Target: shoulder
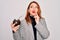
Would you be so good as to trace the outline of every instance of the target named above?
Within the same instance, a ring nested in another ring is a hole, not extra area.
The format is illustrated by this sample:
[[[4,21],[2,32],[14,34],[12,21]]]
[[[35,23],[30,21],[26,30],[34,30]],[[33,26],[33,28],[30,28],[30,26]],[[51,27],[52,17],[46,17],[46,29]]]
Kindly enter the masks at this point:
[[[40,20],[40,21],[44,21],[46,19],[42,17]]]
[[[25,19],[21,19],[23,20],[19,20],[21,21],[21,25],[26,25],[27,24]]]
[[[25,29],[24,28],[26,24],[25,19],[20,20],[21,23],[20,26],[19,30]]]
[[[43,24],[44,23],[46,22],[45,19],[46,18],[41,18],[39,22]]]

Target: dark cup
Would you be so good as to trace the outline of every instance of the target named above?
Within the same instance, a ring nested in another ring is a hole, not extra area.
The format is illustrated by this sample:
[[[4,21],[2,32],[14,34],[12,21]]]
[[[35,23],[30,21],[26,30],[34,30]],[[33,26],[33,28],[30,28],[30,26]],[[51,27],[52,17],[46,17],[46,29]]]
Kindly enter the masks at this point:
[[[14,26],[20,25],[20,23],[21,23],[19,19],[18,20],[14,19],[13,22],[13,24],[16,23]]]

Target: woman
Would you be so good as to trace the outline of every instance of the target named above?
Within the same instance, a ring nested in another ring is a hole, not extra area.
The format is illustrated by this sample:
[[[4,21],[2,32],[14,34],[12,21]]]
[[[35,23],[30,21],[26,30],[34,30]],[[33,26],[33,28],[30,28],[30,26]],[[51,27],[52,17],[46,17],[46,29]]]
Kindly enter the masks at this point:
[[[24,20],[21,20],[21,24],[16,26],[15,25],[14,27],[15,23],[13,24],[12,22],[11,27],[14,33],[13,32],[13,36],[14,40],[43,40],[47,38],[48,38],[49,34],[49,32],[47,28],[47,26],[45,20],[41,15],[41,11],[40,7],[38,3],[34,1],[33,1],[28,5],[27,12],[26,16]]]

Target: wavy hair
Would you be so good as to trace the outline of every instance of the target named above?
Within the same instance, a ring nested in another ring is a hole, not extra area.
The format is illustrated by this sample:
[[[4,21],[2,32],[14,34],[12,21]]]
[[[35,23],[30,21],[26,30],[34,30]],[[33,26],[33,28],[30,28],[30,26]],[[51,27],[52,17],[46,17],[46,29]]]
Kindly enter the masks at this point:
[[[29,16],[30,16],[30,13],[28,11],[30,7],[31,4],[34,3],[38,6],[38,12],[37,13],[40,19],[41,19],[41,10],[39,5],[36,1],[32,1],[32,3],[31,1],[29,5],[28,5],[26,14],[25,19],[27,23],[31,23],[31,20]]]

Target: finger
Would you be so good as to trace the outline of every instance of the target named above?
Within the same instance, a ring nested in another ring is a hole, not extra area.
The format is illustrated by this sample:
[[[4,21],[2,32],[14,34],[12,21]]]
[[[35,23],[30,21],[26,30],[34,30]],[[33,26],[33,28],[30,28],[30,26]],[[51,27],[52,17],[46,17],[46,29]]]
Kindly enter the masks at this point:
[[[19,24],[18,26],[16,26],[13,28],[12,29],[15,33],[19,28]]]
[[[16,23],[12,24],[11,25],[12,28],[16,26],[14,26],[15,24]]]
[[[14,28],[19,29],[19,25]]]

